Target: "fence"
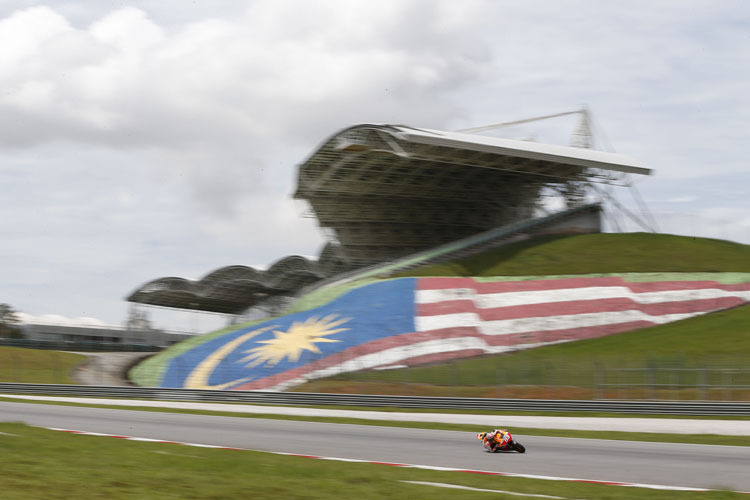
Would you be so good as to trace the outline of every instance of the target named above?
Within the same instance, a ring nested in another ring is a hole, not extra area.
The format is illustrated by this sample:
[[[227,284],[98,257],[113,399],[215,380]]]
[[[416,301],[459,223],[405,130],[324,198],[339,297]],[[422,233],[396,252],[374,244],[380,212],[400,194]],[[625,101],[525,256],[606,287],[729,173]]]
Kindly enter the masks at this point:
[[[508,399],[395,396],[348,394],[291,393],[277,392],[167,389],[132,387],[118,387],[0,383],[0,394],[36,394],[110,398],[150,399],[180,401],[205,401],[271,405],[293,405],[377,407],[505,411],[554,412],[603,412],[628,414],[671,415],[750,416],[750,403],[722,402],[625,401],[530,400]]]
[[[750,369],[744,368],[610,368],[601,366],[597,369],[595,386],[597,399],[630,399],[673,400],[723,400],[727,401],[750,400]]]
[[[339,383],[338,391],[389,394],[415,395],[424,394],[471,397],[552,399],[742,401],[750,401],[750,368],[743,358],[704,359],[705,366],[690,366],[690,360],[678,354],[671,358],[654,358],[646,360],[640,365],[617,364],[610,360],[583,360],[579,357],[536,358],[520,360],[499,356],[491,356],[438,365],[428,365],[404,369],[342,373],[334,377],[333,383]],[[64,352],[22,349],[0,349],[0,382],[71,384],[71,371],[83,361],[82,357]],[[96,355],[77,373],[76,381],[94,385],[109,385],[127,369],[126,354],[114,354],[101,361]],[[313,392],[327,392],[329,380],[312,380],[294,390]],[[191,368],[178,362],[172,369],[186,371]],[[117,367],[112,360],[123,356],[123,362]],[[139,356],[134,354],[129,358],[135,361]]]
[[[487,357],[438,365],[389,370],[342,373],[333,378],[342,384],[351,383],[354,389],[359,382],[373,390],[377,390],[378,385],[392,393],[417,394],[420,386],[429,385],[433,394],[498,397],[574,399],[601,399],[690,400],[719,401],[750,401],[750,369],[742,358],[706,359],[704,366],[693,366],[679,353],[670,358],[644,360],[641,365],[616,364],[611,360],[583,360],[579,357],[550,359],[538,358],[519,361],[501,357]],[[326,390],[323,382],[311,381],[302,390]]]

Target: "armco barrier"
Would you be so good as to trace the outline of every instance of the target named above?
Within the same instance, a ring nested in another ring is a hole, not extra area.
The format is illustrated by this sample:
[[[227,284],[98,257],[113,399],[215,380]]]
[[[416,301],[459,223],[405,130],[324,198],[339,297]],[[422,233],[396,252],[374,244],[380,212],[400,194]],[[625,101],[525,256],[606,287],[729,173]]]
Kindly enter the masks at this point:
[[[716,416],[750,416],[750,403],[722,402],[634,401],[492,399],[344,394],[243,391],[231,391],[125,387],[0,383],[0,394],[37,394],[103,398],[112,398],[245,403],[263,405],[298,405],[321,406],[329,405],[367,407],[388,407],[430,409],[447,409],[524,412],[600,412],[630,414]]]

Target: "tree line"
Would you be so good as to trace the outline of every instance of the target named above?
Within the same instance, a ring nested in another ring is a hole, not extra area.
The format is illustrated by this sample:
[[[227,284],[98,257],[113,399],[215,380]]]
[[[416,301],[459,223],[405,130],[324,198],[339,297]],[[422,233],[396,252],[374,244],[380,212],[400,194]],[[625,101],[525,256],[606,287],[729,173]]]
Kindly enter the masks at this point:
[[[5,303],[0,303],[0,338],[25,338],[19,326],[20,320],[17,315],[17,311],[15,311],[13,307]]]

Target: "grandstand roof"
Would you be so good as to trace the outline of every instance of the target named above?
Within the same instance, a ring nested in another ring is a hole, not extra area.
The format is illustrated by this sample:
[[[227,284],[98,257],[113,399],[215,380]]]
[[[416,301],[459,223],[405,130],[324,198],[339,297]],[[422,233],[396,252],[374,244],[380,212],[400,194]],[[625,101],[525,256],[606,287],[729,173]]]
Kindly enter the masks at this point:
[[[214,271],[199,280],[192,280],[175,277],[167,277],[156,279],[140,286],[127,297],[127,301],[151,305],[232,314],[239,314],[255,304],[274,296],[289,295],[301,288],[329,276],[333,273],[348,269],[335,245],[328,244],[323,250],[320,258],[316,261],[299,256],[289,256],[278,261],[265,271],[242,265],[227,266]]]
[[[450,132],[401,126],[394,126],[401,136],[407,140],[417,143],[461,149],[470,152],[483,152],[503,157],[524,159],[528,162],[520,162],[520,168],[530,173],[546,173],[545,168],[560,168],[564,165],[643,175],[649,175],[652,170],[642,166],[639,161],[624,155],[590,149],[538,143],[456,132]],[[508,168],[502,164],[492,168]],[[546,165],[534,162],[534,160],[547,163]]]
[[[594,150],[395,125],[362,124],[345,129],[330,137],[299,168],[296,198],[307,200],[320,226],[332,229],[345,254],[355,263],[366,264],[394,258],[529,217],[545,188],[552,188],[570,197],[571,202],[578,203],[588,183],[626,183],[629,174],[650,174],[649,170],[635,160],[622,155]]]

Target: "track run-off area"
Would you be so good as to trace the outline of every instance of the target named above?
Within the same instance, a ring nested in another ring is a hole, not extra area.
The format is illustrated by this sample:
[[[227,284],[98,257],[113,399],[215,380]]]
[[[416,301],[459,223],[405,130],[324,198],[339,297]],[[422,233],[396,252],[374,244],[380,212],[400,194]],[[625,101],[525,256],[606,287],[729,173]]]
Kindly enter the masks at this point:
[[[514,435],[528,450],[526,454],[508,453],[489,454],[483,451],[474,434],[469,432],[250,418],[53,405],[0,401],[0,422],[21,422],[36,426],[164,441],[393,464],[406,464],[558,479],[585,480],[599,482],[750,491],[750,447],[607,440]],[[477,431],[490,427],[510,426],[508,422],[544,417],[514,417],[478,415],[461,415],[494,420],[494,424],[477,422]],[[702,432],[716,434],[717,427],[735,423],[747,427],[750,422],[701,420]],[[657,420],[679,424],[680,420],[652,419],[600,419],[621,421],[630,431],[638,432],[638,421]],[[579,418],[558,418],[557,425],[547,422],[547,428],[559,428],[564,421],[582,423]],[[287,410],[312,411],[307,409],[274,407],[274,414]],[[397,420],[401,414],[384,413],[384,419]],[[330,409],[341,417],[353,416],[347,411]],[[253,407],[242,405],[244,413],[253,413]],[[108,403],[122,405],[122,399]],[[101,400],[90,400],[96,404],[103,404]]]

